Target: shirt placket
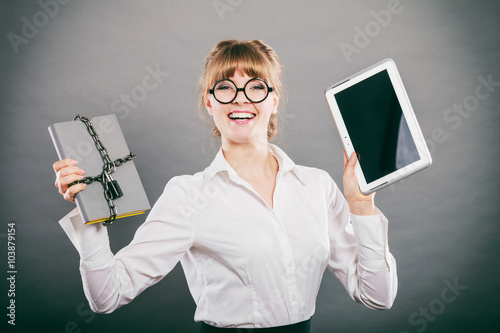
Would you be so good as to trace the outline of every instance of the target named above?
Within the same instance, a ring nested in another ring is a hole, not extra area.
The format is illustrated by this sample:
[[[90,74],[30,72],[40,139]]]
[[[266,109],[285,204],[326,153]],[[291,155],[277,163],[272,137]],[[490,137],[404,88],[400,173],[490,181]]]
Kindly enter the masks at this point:
[[[285,227],[282,220],[276,212],[272,212],[274,224],[278,240],[281,250],[283,254],[283,258],[285,270],[284,278],[286,282],[288,289],[288,300],[291,307],[291,313],[293,322],[298,319],[299,311],[299,304],[297,283],[296,276],[296,272],[295,263],[293,257],[292,250]]]
[[[274,210],[270,209],[274,227],[283,256],[283,263],[285,268],[284,277],[288,290],[288,304],[290,304],[291,310],[292,321],[298,320],[299,314],[299,298],[297,284],[295,262],[293,256],[292,248],[285,225],[280,213],[280,207],[276,198],[279,194],[279,182],[281,174],[280,172],[277,177],[276,183],[274,203]]]

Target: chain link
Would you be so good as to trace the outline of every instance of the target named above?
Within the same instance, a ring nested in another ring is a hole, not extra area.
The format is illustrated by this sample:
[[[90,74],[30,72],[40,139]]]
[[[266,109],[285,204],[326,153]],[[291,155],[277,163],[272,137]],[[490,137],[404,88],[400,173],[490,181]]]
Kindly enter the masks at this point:
[[[79,120],[84,123],[100,154],[104,163],[102,173],[96,176],[90,176],[73,182],[68,185],[68,187],[81,183],[87,184],[91,184],[94,182],[99,182],[102,184],[104,191],[104,196],[108,204],[110,217],[102,223],[105,227],[113,223],[117,215],[117,210],[113,200],[113,194],[110,188],[109,176],[116,171],[116,168],[133,159],[136,156],[132,152],[124,157],[112,161],[108,151],[102,143],[99,136],[95,130],[89,118],[78,115],[74,119],[74,121]]]

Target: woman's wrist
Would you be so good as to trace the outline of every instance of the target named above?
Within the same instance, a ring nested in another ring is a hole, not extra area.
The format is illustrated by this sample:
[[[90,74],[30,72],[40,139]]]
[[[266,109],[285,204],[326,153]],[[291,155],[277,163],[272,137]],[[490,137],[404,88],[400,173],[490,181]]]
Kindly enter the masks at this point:
[[[349,203],[349,208],[351,213],[355,215],[361,216],[376,215],[377,213],[374,203],[370,200],[371,201],[365,201],[359,202]]]

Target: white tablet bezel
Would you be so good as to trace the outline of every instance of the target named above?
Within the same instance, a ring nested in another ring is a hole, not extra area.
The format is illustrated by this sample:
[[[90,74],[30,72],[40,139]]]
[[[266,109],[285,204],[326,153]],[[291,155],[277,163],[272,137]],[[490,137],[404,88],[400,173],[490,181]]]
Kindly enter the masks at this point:
[[[355,172],[357,176],[361,192],[367,194],[390,185],[419,171],[431,165],[432,159],[424,138],[398,71],[396,65],[392,59],[386,59],[341,81],[329,87],[325,91],[325,96],[335,122],[341,141],[348,157],[355,151],[338,105],[335,98],[335,94],[360,82],[386,69],[394,89],[418,152],[420,159],[383,177],[367,183],[359,163],[357,161]]]

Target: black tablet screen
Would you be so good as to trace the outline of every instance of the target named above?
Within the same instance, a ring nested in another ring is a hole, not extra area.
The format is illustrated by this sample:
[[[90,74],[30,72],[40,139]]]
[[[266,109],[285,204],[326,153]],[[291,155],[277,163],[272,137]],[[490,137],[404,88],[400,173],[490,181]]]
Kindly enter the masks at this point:
[[[369,183],[393,172],[420,159],[420,158],[392,84],[386,69],[334,95],[338,105],[355,151],[359,154],[359,161],[367,183]]]

